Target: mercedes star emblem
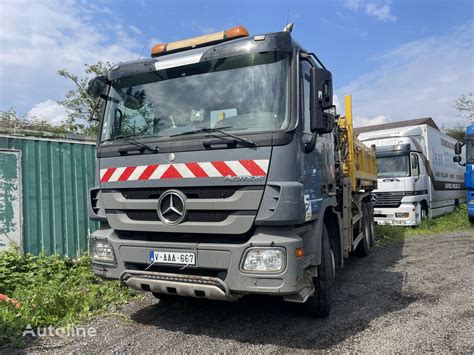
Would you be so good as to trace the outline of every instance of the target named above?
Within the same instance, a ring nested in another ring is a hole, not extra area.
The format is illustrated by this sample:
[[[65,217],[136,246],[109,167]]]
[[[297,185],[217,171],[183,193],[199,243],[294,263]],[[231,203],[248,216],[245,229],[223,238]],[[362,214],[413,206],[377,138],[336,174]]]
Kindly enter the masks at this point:
[[[186,215],[185,200],[185,196],[181,192],[174,190],[168,190],[159,197],[158,204],[158,215],[160,219],[163,223],[172,225],[177,224],[183,221]]]

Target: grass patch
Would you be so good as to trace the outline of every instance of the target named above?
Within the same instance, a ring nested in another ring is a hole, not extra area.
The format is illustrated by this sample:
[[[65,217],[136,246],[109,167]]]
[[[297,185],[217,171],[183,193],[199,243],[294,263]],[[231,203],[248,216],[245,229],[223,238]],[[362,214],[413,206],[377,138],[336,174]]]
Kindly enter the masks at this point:
[[[25,339],[21,336],[28,323],[32,328],[53,326],[67,327],[84,320],[93,315],[110,310],[116,305],[122,304],[136,296],[135,292],[115,281],[105,281],[95,276],[91,271],[90,258],[85,256],[75,260],[64,258],[56,255],[46,256],[21,255],[15,252],[0,252],[0,293],[19,302],[20,308],[12,302],[7,300],[0,301],[0,344],[15,346],[24,345]]]
[[[375,231],[376,235],[379,240],[386,240],[390,241],[403,239],[406,236],[424,234],[435,234],[451,232],[455,231],[472,229],[474,232],[474,227],[472,227],[467,217],[467,206],[464,204],[458,207],[451,213],[431,219],[426,219],[417,227],[408,227],[385,225],[375,225]]]

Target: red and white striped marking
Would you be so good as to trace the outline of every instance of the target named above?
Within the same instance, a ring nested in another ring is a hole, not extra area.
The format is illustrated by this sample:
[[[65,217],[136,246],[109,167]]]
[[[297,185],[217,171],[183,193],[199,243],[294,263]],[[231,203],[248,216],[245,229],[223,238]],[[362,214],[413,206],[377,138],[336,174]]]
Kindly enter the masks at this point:
[[[133,181],[163,179],[184,178],[201,178],[233,176],[267,176],[269,160],[237,160],[235,161],[192,162],[185,163],[157,164],[122,167],[113,167],[100,170],[100,179],[101,183],[105,183],[123,181]]]

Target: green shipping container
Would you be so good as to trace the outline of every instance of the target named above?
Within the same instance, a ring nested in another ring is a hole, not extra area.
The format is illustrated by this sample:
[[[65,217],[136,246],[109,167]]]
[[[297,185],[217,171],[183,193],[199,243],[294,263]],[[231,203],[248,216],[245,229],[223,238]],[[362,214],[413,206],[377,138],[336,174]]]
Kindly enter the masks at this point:
[[[55,253],[71,257],[76,257],[87,250],[88,235],[97,228],[97,223],[89,220],[88,215],[88,197],[89,189],[94,185],[95,163],[95,142],[54,137],[43,137],[19,136],[0,132],[0,166],[2,161],[1,156],[9,153],[16,152],[18,163],[16,168],[11,159],[0,167],[0,175],[11,176],[17,176],[9,170],[18,168],[21,183],[15,184],[16,188],[20,189],[19,194],[21,201],[20,213],[0,213],[0,224],[5,225],[12,225],[20,229],[23,252],[37,254],[44,252],[51,255]],[[10,193],[0,203],[5,211],[11,211],[12,205],[17,208],[19,204],[9,200]],[[6,220],[14,216],[21,216],[19,221]]]

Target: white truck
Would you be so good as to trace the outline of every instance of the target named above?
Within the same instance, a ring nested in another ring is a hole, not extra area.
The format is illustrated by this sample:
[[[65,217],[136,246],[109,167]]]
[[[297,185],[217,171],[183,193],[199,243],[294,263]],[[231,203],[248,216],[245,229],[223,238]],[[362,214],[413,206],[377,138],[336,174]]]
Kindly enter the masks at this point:
[[[453,162],[453,150],[456,140],[441,132],[431,117],[371,126],[356,129],[359,140],[369,147],[376,145],[377,154],[378,188],[373,193],[374,214],[375,220],[378,224],[386,224],[410,226],[417,226],[424,218],[437,216],[453,211],[456,205],[465,201],[465,194],[462,167]]]

